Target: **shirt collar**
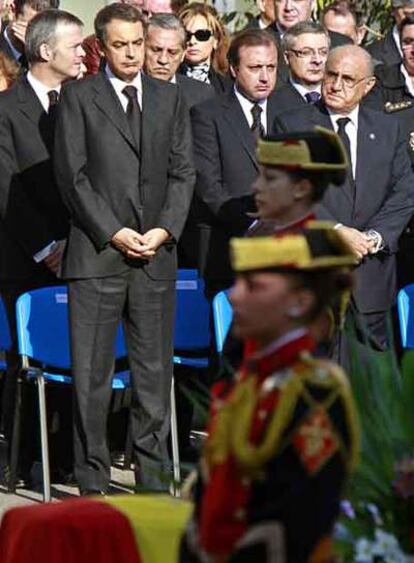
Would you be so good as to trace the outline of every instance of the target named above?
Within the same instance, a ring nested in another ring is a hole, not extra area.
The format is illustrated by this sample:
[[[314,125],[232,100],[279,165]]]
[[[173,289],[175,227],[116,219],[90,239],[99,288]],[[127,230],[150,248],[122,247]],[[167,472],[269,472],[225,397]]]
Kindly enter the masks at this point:
[[[352,123],[353,123],[356,127],[358,123],[359,109],[359,105],[357,105],[352,111],[347,114],[344,114],[336,112],[327,107],[327,110],[330,116],[332,122],[336,123],[340,118],[349,118]]]
[[[175,73],[170,80],[169,82],[173,84],[177,84],[177,80],[176,75]]]
[[[290,77],[289,80],[293,87],[297,90],[300,95],[304,98],[306,94],[312,92],[316,92],[321,93],[321,84],[309,86],[303,86],[305,85],[299,83],[292,78],[294,77]]]
[[[118,95],[123,93],[123,89],[127,86],[131,85],[137,88],[138,92],[138,97],[140,97],[142,93],[142,81],[141,70],[131,82],[126,82],[117,77],[111,70],[107,64],[105,68],[105,73]]]
[[[255,100],[253,101],[248,98],[238,90],[236,83],[234,86],[234,91],[237,98],[241,105],[244,110],[250,112],[252,107],[257,103],[262,109],[265,113],[267,106],[267,98],[266,98],[262,100]]]
[[[392,33],[394,41],[401,56],[402,58],[403,56],[403,52],[402,52],[400,36],[399,31],[397,25],[394,25],[393,30],[392,28]]]
[[[32,87],[35,92],[38,96],[47,96],[51,90],[55,90],[59,94],[61,90],[61,85],[56,86],[52,87],[46,85],[40,81],[33,75],[31,71],[27,71],[27,79],[29,83]]]

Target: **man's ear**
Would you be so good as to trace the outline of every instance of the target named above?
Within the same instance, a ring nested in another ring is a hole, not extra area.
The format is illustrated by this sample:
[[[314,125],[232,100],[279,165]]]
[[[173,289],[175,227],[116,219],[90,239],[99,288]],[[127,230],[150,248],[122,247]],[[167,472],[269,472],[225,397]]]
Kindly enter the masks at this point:
[[[230,73],[232,77],[232,78],[236,79],[237,75],[237,73],[236,68],[232,65],[229,66]]]
[[[50,46],[46,43],[44,43],[40,45],[40,49],[39,50],[41,58],[45,61],[49,61],[52,59],[53,55],[53,51]]]
[[[366,96],[372,89],[375,85],[376,81],[376,77],[374,76],[367,78],[365,85],[365,91],[364,96]]]
[[[104,46],[100,39],[97,39],[97,45],[100,56],[103,57],[105,56],[104,50]]]

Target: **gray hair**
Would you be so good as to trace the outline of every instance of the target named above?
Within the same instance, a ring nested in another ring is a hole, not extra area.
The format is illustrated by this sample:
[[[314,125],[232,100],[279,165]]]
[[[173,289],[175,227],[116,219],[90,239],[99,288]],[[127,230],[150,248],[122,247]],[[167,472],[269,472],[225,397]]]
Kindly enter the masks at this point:
[[[43,61],[40,51],[42,45],[47,44],[53,48],[56,41],[56,32],[59,25],[74,25],[79,27],[83,27],[83,23],[79,18],[68,12],[56,9],[50,9],[39,13],[30,21],[27,27],[25,42],[25,52],[28,63],[34,63]]]
[[[146,35],[148,34],[149,28],[152,27],[166,30],[170,30],[177,31],[180,35],[180,42],[183,49],[187,48],[186,47],[186,32],[184,26],[179,18],[177,18],[174,14],[166,13],[157,13],[150,17],[147,23]]]
[[[316,22],[308,21],[304,21],[296,24],[287,30],[283,36],[282,43],[282,50],[285,51],[292,49],[294,46],[294,41],[300,36],[304,34],[322,34],[326,36],[328,43],[328,49],[330,46],[330,38],[328,33],[326,29],[320,24]]]

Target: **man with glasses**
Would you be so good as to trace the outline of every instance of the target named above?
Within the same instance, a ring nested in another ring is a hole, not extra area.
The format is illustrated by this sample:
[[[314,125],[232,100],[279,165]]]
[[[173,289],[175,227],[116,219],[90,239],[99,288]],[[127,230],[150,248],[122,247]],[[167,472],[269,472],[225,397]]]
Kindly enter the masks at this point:
[[[316,0],[275,0],[275,21],[266,29],[273,34],[279,47],[284,36],[287,31],[300,22],[310,22],[312,19],[312,14],[316,7]],[[289,78],[289,74],[286,61],[283,55],[283,49],[279,49],[278,70],[278,87],[282,86],[283,83],[287,82]],[[329,32],[330,42],[333,47],[351,43],[351,39],[341,34],[333,32]]]
[[[289,81],[276,91],[275,98],[279,112],[287,111],[295,107],[310,103],[314,103],[320,99],[321,83],[323,77],[325,65],[329,53],[330,41],[327,31],[319,24],[312,22],[300,22],[287,31],[284,35],[282,42],[282,47],[289,69]]]
[[[321,218],[333,221],[352,248],[359,263],[352,302],[359,324],[367,326],[371,341],[377,349],[387,348],[385,314],[393,305],[395,294],[395,255],[398,239],[413,213],[414,205],[414,178],[399,124],[393,117],[373,110],[360,103],[375,84],[372,59],[365,50],[357,46],[344,46],[332,50],[327,60],[322,87],[322,98],[320,102],[280,115],[275,122],[274,132],[313,129],[317,124],[334,129],[341,137],[347,150],[350,165],[347,179],[341,189],[328,189],[323,198],[319,214]],[[346,349],[339,349],[340,360],[346,362],[347,356]],[[347,346],[343,338],[340,345]]]

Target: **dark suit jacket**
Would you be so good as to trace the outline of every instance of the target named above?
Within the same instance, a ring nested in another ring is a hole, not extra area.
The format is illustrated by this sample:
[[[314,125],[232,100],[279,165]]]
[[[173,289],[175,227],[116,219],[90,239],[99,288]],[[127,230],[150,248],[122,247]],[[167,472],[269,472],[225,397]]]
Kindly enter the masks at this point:
[[[373,228],[381,234],[386,245],[386,250],[366,258],[356,270],[355,301],[360,311],[364,313],[387,311],[392,305],[395,291],[395,266],[394,255],[397,249],[398,239],[413,213],[414,207],[414,178],[405,146],[405,142],[398,123],[390,116],[360,105],[358,129],[356,175],[356,195],[354,200],[346,184],[339,188],[331,187],[325,192],[319,212],[320,217],[364,231]],[[311,129],[316,125],[321,125],[332,129],[331,119],[322,103],[280,115],[275,121],[275,132]]]
[[[393,33],[393,29],[385,35],[383,39],[373,42],[366,47],[367,50],[371,55],[377,63],[382,64],[391,65],[401,63],[402,59],[401,55],[396,44],[394,40]]]
[[[373,89],[368,95],[365,100],[365,102],[376,109],[383,110],[385,102],[390,102],[395,103],[407,100],[411,102],[414,98],[408,90],[405,81],[405,79],[400,69],[402,63],[398,63],[393,65],[379,65],[375,67],[375,75],[377,79],[376,83]]]
[[[212,86],[177,73],[176,80],[178,85],[182,93],[182,96],[189,110],[194,105],[201,103],[206,100],[215,96],[215,91]]]
[[[69,209],[72,220],[63,275],[69,278],[83,278],[116,275],[138,262],[129,262],[109,244],[113,234],[125,226],[144,232],[153,227],[161,227],[169,231],[175,240],[179,237],[187,215],[194,181],[194,173],[191,157],[191,132],[188,112],[182,101],[178,87],[143,75],[143,105],[140,150],[136,147],[126,115],[112,86],[103,72],[81,81],[69,84],[64,90],[57,122],[56,143],[56,175],[65,202]],[[175,245],[167,244],[161,247],[152,261],[144,266],[149,276],[158,279],[174,279],[176,264]]]
[[[53,133],[50,129],[50,123],[39,100],[25,77],[21,77],[12,88],[0,94],[0,277],[2,281],[18,280],[22,281],[46,275],[48,271],[44,265],[35,263],[33,256],[54,240],[65,238],[68,230],[68,220],[66,211],[54,180],[50,154]]]
[[[191,112],[194,140],[195,161],[197,173],[195,206],[199,212],[198,220],[211,226],[211,233],[205,276],[212,279],[232,280],[227,251],[229,237],[243,234],[252,221],[245,213],[256,210],[252,193],[252,184],[258,175],[258,165],[255,152],[255,140],[233,90],[228,93],[210,100],[192,108]],[[276,114],[276,108],[272,95],[268,101],[267,109],[268,129]]]
[[[273,95],[275,106],[277,109],[277,113],[283,113],[291,110],[296,107],[302,107],[308,104],[307,103],[302,96],[290,82],[288,82],[275,91]]]

